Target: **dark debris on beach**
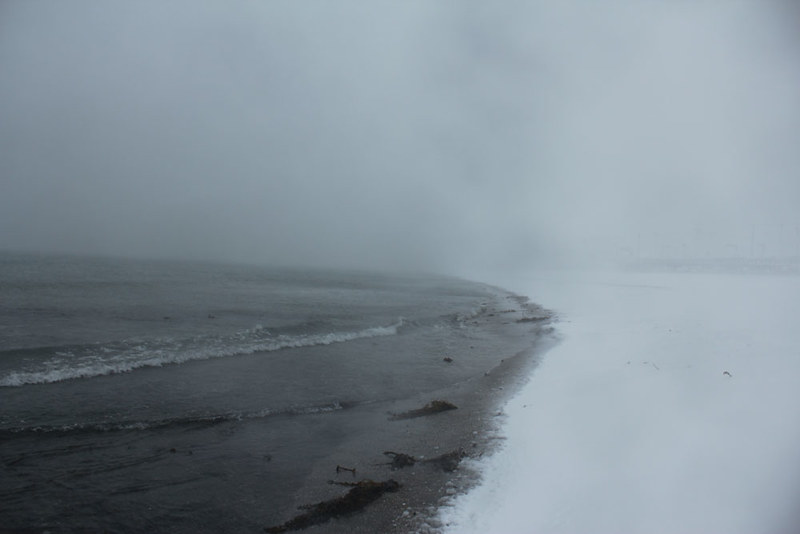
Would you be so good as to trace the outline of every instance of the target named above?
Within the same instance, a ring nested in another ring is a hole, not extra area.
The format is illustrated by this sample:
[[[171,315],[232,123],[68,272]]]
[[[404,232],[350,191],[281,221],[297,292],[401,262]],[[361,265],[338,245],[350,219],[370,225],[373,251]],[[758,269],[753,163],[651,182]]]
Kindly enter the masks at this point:
[[[413,466],[418,463],[429,464],[434,466],[445,472],[452,472],[456,470],[461,460],[468,455],[463,449],[457,449],[432,458],[426,459],[419,459],[408,454],[389,451],[384,452],[385,455],[391,458],[391,461],[384,464],[390,466],[392,470],[402,469],[403,468]]]
[[[390,415],[390,420],[401,420],[427,416],[451,410],[457,409],[457,406],[447,401],[441,400],[434,400],[427,404],[421,408],[400,413]]]
[[[307,511],[280,525],[265,528],[265,533],[274,534],[303,529],[316,525],[326,523],[331,519],[352,514],[361,510],[379,498],[385,493],[398,491],[401,485],[393,479],[377,482],[368,479],[353,483],[328,481],[329,483],[352,488],[343,496],[304,507]]]

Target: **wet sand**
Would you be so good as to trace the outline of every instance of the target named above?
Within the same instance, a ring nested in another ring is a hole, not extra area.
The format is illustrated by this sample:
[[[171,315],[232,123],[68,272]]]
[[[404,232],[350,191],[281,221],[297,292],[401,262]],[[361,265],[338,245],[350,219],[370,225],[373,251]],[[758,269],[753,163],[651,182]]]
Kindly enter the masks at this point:
[[[524,335],[530,341],[528,349],[509,354],[497,354],[493,365],[488,366],[484,373],[450,387],[401,401],[383,402],[357,406],[325,416],[326,422],[347,429],[350,437],[340,440],[327,456],[314,462],[303,486],[295,495],[292,504],[278,514],[284,522],[307,511],[309,505],[342,497],[351,489],[329,482],[356,483],[363,480],[384,481],[393,480],[401,484],[398,491],[385,493],[360,511],[303,529],[307,533],[380,533],[437,532],[436,510],[452,496],[467,490],[478,481],[478,473],[470,469],[468,460],[489,453],[503,441],[497,430],[503,418],[501,410],[505,400],[530,378],[541,354],[553,343],[552,329],[547,320],[518,323],[524,312],[495,314],[490,311],[474,321],[491,322]],[[433,400],[445,400],[459,408],[419,417],[398,419],[391,416],[422,408]],[[445,471],[439,463],[427,461],[445,454],[460,452],[463,458],[454,471]],[[389,464],[392,459],[384,451],[407,454],[418,460],[414,465],[393,469]],[[337,473],[337,466],[355,470],[355,474],[341,469]]]

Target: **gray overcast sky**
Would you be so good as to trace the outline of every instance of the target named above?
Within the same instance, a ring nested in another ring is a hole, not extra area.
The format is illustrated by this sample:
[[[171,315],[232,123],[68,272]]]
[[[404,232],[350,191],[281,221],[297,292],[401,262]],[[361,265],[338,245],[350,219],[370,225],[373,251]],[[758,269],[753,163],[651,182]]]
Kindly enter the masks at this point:
[[[3,0],[0,4],[0,248],[379,268],[394,267],[457,271],[465,266],[492,268],[604,253],[623,254],[637,246],[690,254],[749,253],[753,230],[763,252],[794,253],[800,236],[800,12],[789,3],[750,1],[469,2],[291,1],[112,1]]]

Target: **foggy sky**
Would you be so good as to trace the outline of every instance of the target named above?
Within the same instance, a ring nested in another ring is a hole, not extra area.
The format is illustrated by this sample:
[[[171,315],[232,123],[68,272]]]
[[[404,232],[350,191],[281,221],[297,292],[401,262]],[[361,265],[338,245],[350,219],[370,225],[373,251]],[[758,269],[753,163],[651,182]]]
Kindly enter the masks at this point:
[[[688,2],[538,2],[110,1],[4,0],[0,5],[0,249],[380,268],[408,268],[454,272],[472,267],[495,268],[627,254],[741,255],[800,252],[800,12],[789,5],[764,1]]]

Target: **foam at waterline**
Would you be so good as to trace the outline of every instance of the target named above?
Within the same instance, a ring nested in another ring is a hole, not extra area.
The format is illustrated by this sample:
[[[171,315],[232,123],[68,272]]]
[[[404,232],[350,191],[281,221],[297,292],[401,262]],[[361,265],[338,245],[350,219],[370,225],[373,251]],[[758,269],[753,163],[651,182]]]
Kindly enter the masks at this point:
[[[98,347],[93,353],[78,357],[68,351],[60,351],[56,353],[59,357],[38,364],[39,369],[13,371],[0,378],[0,387],[14,387],[36,384],[43,384],[83,378],[89,378],[128,372],[145,367],[158,367],[200,360],[252,354],[259,352],[273,352],[278,350],[341,343],[366,338],[396,335],[405,320],[401,318],[395,323],[388,326],[372,327],[357,331],[299,335],[280,335],[274,338],[254,341],[231,344],[229,338],[208,339],[205,346],[182,347],[178,342],[155,347],[147,343],[138,344],[121,351],[113,351],[104,346]],[[258,327],[252,331],[262,331]]]

